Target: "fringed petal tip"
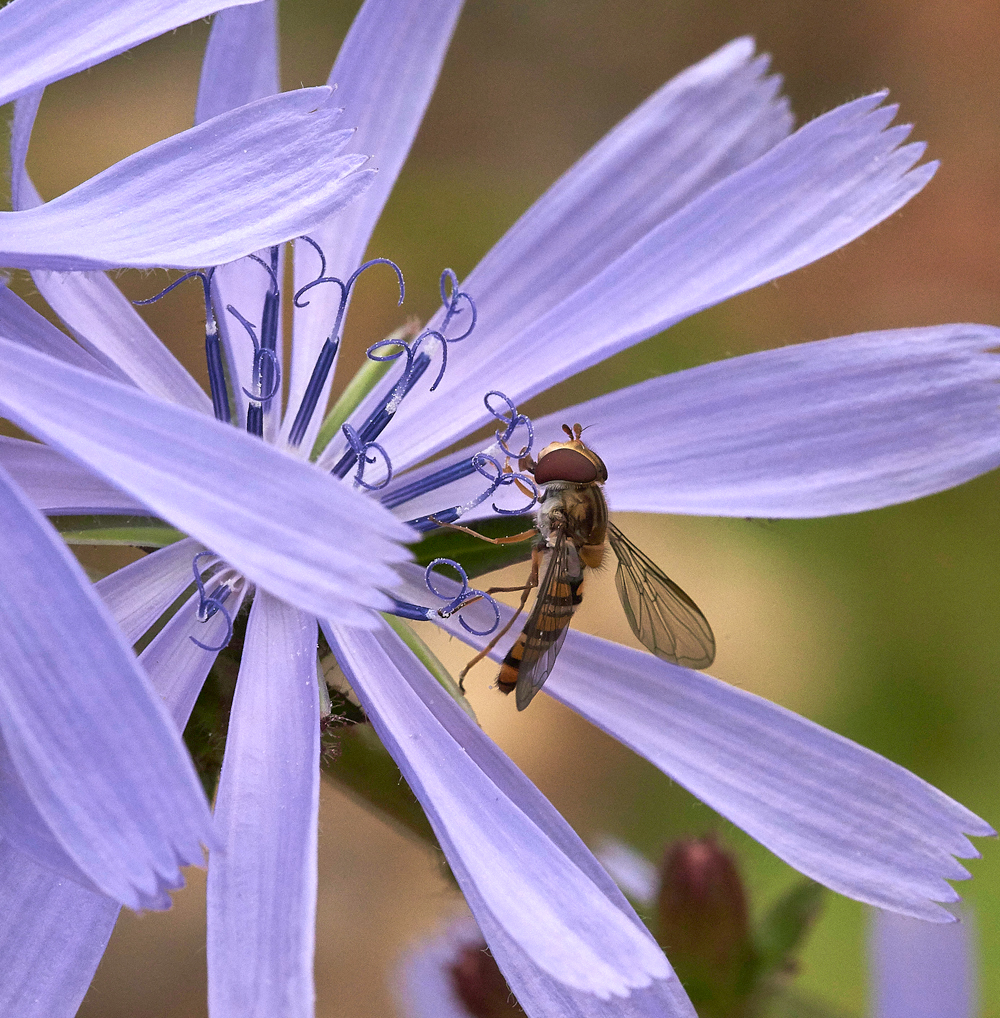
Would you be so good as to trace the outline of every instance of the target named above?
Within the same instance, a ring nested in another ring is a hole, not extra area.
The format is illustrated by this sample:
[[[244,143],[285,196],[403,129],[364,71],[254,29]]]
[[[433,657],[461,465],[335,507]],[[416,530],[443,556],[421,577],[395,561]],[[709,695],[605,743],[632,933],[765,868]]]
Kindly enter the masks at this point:
[[[934,902],[958,900],[947,879],[965,879],[969,874],[954,858],[975,856],[975,850],[963,832],[989,836],[994,830],[966,808],[899,765],[773,703],[707,675],[661,661],[652,655],[571,630],[545,691],[635,751],[792,866],[838,893],[894,912],[945,923],[949,914]],[[486,641],[468,636],[449,618],[438,625],[476,647]],[[490,657],[501,658],[507,646],[502,644]],[[413,566],[403,572],[419,582]]]
[[[987,825],[954,800],[898,765],[773,703],[703,674],[667,664],[645,654],[578,633],[571,633],[547,687],[550,693],[656,764],[660,769],[800,871],[840,893],[880,907],[931,920],[947,921],[936,901],[954,901],[958,897],[946,881],[969,876],[955,858],[975,851],[962,831],[987,831]]]
[[[660,994],[674,978],[666,959],[605,872],[547,803],[412,656],[408,648],[386,627],[373,636],[335,625],[323,627],[377,733],[422,803],[466,898],[511,986],[529,1012],[532,995],[558,987],[560,993],[608,1000],[640,993]]]

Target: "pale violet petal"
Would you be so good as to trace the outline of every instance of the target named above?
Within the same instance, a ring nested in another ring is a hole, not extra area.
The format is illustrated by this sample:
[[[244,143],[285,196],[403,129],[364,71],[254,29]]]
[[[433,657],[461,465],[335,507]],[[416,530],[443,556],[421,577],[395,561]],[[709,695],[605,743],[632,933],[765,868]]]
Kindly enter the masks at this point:
[[[37,289],[62,320],[81,346],[114,367],[118,373],[149,394],[206,414],[211,413],[211,400],[190,374],[150,328],[114,282],[102,272],[53,272],[37,269],[31,273]]]
[[[91,372],[124,381],[124,377],[96,359],[32,308],[5,285],[0,284],[0,335]]]
[[[958,922],[947,924],[930,923],[882,910],[872,910],[869,930],[870,1018],[973,1018],[978,1012],[974,922],[969,914],[960,915]]]
[[[336,102],[345,108],[345,120],[359,128],[351,148],[369,154],[379,174],[371,188],[342,213],[312,229],[309,235],[320,245],[327,259],[327,275],[346,281],[362,261],[370,236],[399,174],[429,103],[463,0],[366,0],[347,34],[330,75],[329,84],[337,88]],[[333,327],[340,298],[340,288],[328,284],[309,291],[309,308],[296,314],[288,407],[284,431],[288,434],[322,345]],[[319,261],[312,247],[300,241],[295,247],[295,289],[318,277]],[[310,449],[321,424],[332,377],[331,371],[316,414],[300,448]]]
[[[114,927],[121,906],[114,900],[91,892],[41,866],[7,842],[0,839],[0,968],[4,975],[0,983],[0,1013],[7,1018],[74,1018]]]
[[[452,350],[452,358],[474,357],[506,341],[598,275],[640,239],[712,185],[757,158],[787,136],[792,122],[786,99],[777,95],[781,79],[765,75],[768,57],[754,57],[753,41],[742,37],[674,77],[603,138],[530,208],[462,283],[480,311],[476,330],[463,347]],[[362,415],[386,388],[381,389],[362,407]],[[440,325],[440,311],[430,325]]]
[[[656,900],[659,891],[660,875],[656,866],[625,843],[612,837],[604,837],[595,849],[595,855],[625,894],[633,901],[646,908],[652,907]]]
[[[207,896],[208,930],[209,1006],[214,1018],[240,1018],[247,1015],[280,1015],[284,1018],[312,1018],[314,1005],[313,970],[317,876],[317,834],[319,782],[319,696],[317,682],[317,620],[259,591],[253,602],[231,715],[215,810],[216,823],[224,844],[210,855]]]
[[[577,163],[507,232],[462,284],[475,298],[480,315],[474,344],[486,337],[516,333],[580,288],[652,230],[714,184],[755,160],[787,136],[793,123],[786,99],[777,95],[781,79],[766,75],[767,57],[754,58],[754,41],[741,37],[671,79],[610,132]]]
[[[329,103],[330,89],[323,87],[272,96],[224,114],[142,150],[46,204],[23,211],[0,213],[0,264],[13,267],[64,270],[126,266],[191,268],[228,262],[257,249],[294,238],[346,206],[370,185],[374,170],[356,171],[366,160],[365,156],[339,155],[351,133],[332,129],[339,111]]]
[[[639,383],[535,420],[535,451],[561,436],[561,425],[579,422],[587,427],[587,441],[608,466],[607,499],[612,510],[774,518],[818,516],[860,511],[914,499],[961,483],[1000,465],[1000,419],[996,412],[996,383],[1000,376],[1000,330],[990,326],[954,325],[876,332],[795,345],[712,363]],[[467,502],[489,486],[478,472],[403,502],[408,485],[466,459],[485,446],[482,442],[395,477],[381,496],[401,520],[412,519]],[[523,495],[508,487],[467,513],[468,520],[492,515],[494,502],[509,510],[526,503]]]
[[[993,834],[992,828],[962,806],[900,766],[773,703],[706,675],[663,662],[652,655],[571,631],[545,690],[654,763],[661,770],[801,872],[847,896],[909,915],[940,922],[952,917],[934,901],[954,901],[957,895],[945,881],[969,876],[953,858],[978,856],[963,832],[980,836]]]
[[[100,893],[100,889],[60,842],[40,812],[4,745],[0,742],[0,838],[58,876],[69,879],[93,893]],[[167,882],[158,880],[156,890],[147,892],[142,907],[160,909],[169,907],[170,899],[161,885]],[[169,883],[170,888],[182,886],[183,880],[178,872]]]
[[[0,463],[39,510],[50,515],[124,514],[129,515],[148,515],[148,509],[132,497],[115,488],[103,479],[55,450],[39,443],[0,436]]]
[[[797,869],[834,890],[867,903],[936,922],[951,921],[950,913],[932,902],[958,899],[946,880],[967,878],[968,872],[953,859],[979,856],[965,834],[990,837],[995,831],[972,812],[900,766],[773,703],[702,673],[672,665],[646,653],[571,630],[544,690],[659,767],[662,771]],[[399,588],[405,597],[422,585],[422,570],[409,564],[400,570],[407,581]],[[437,624],[477,648],[487,640],[470,636],[451,618]],[[500,661],[515,636],[509,635],[489,656]],[[444,594],[458,587],[443,576],[434,581]],[[501,605],[501,622],[508,620],[513,610]]]
[[[96,64],[156,36],[239,3],[251,3],[255,0],[19,0],[0,11],[0,44],[5,55],[4,69],[0,76],[0,103],[5,103],[27,91],[35,89]]]
[[[405,399],[385,434],[398,470],[413,464],[490,420],[482,403],[485,388],[498,389],[516,403],[707,306],[801,267],[846,244],[895,211],[926,184],[937,164],[912,168],[924,150],[920,144],[901,145],[909,128],[887,126],[896,109],[878,107],[882,94],[851,102],[809,123],[750,164],[715,184],[641,239],[599,275],[524,330],[475,343],[475,333],[449,356],[449,367],[434,398],[448,405],[447,426],[432,430],[420,425],[426,414],[426,399]],[[530,348],[530,359],[517,353]]]
[[[379,737],[395,759],[424,809],[479,923],[495,923],[496,937],[484,927],[488,941],[512,988],[529,1013],[545,1013],[532,1005],[551,994],[613,1002],[645,987],[664,1002],[680,989],[669,965],[611,880],[553,808],[433,679],[385,624],[372,633],[324,623],[324,631]],[[693,1015],[689,1010],[663,1009],[664,1014]]]
[[[722,361],[642,382],[534,422],[540,446],[560,436],[562,422],[588,425],[587,440],[608,466],[607,499],[615,510],[765,517],[820,516],[865,510],[910,500],[957,485],[1000,465],[1000,416],[996,412],[1000,357],[986,351],[1000,347],[1000,329],[988,326],[956,325],[868,333],[786,347]]]
[[[469,914],[450,922],[433,936],[414,944],[403,959],[396,983],[396,994],[401,1013],[407,1018],[472,1018],[468,1009],[456,992],[451,969],[464,949],[481,949],[484,943],[483,935]]]
[[[10,131],[11,195],[12,210],[19,211],[41,205],[42,201],[27,172],[26,161],[32,131],[44,90],[43,88],[25,95],[16,101]]]
[[[10,418],[143,501],[153,511],[205,545],[253,581],[305,610],[363,621],[369,614],[358,606],[382,607],[389,603],[377,588],[391,585],[396,577],[389,564],[408,558],[408,552],[395,542],[408,540],[412,534],[375,503],[307,463],[293,459],[240,430],[188,410],[153,399],[138,390],[95,377],[0,339],[5,370],[0,374],[0,402]]]
[[[541,970],[535,958],[510,936],[509,932],[487,907],[474,884],[465,894],[469,905],[474,914],[494,957],[503,959],[502,969],[508,983],[529,1015],[555,1015],[559,1018],[698,1018],[678,978],[671,973],[671,978],[653,981],[648,987],[633,989],[628,997],[605,999],[558,982]]]
[[[203,62],[195,117],[196,125],[219,114],[279,92],[277,16],[275,0],[265,0],[261,3],[220,12],[215,18]],[[213,278],[216,306],[220,311],[219,328],[225,346],[237,421],[246,421],[248,403],[245,391],[254,392],[253,376],[254,344],[239,321],[225,309],[231,304],[259,330],[265,294],[271,281],[265,269],[250,259],[241,259],[218,268]],[[270,441],[278,429],[278,402],[273,400],[264,413],[264,435]],[[278,358],[281,362],[283,321],[278,315]],[[256,254],[269,264],[269,252],[261,250]],[[284,251],[276,278],[282,281]]]
[[[279,91],[277,12],[275,0],[265,1],[222,10],[214,18],[203,62],[194,122],[199,124],[217,115],[262,98],[275,94]]]
[[[197,542],[188,538],[153,552],[97,581],[95,589],[122,630],[127,641],[133,645],[193,582],[193,559],[205,549]]]
[[[78,563],[48,524],[3,476],[0,491],[5,540],[0,645],[3,679],[0,683],[0,732],[7,754],[35,810],[72,860],[101,891],[134,908],[163,904],[163,887],[180,881],[179,865],[202,862],[201,844],[213,841],[206,802],[180,737],[106,609],[92,589]]]
[[[265,264],[266,268],[251,258],[244,258],[218,268],[212,279],[213,300],[217,308],[225,309],[219,318],[218,323],[232,384],[235,420],[245,423],[250,402],[246,393],[260,394],[259,382],[254,373],[255,345],[246,328],[228,308],[232,307],[253,325],[258,341],[264,314],[265,296],[271,285],[271,250],[261,250],[255,253]],[[279,399],[272,399],[264,406],[263,433],[264,440],[274,444],[280,425]],[[279,305],[276,340],[276,361],[282,365],[284,334],[281,310],[281,292],[279,288]],[[274,276],[280,281],[284,278],[285,250],[283,246],[278,251],[278,266]]]
[[[475,1018],[455,991],[451,968],[463,950],[481,950],[485,937],[472,917],[461,917],[451,922],[437,935],[416,945],[403,960],[396,987],[401,1013],[408,1018]],[[529,1014],[558,1016],[562,1018],[666,1018],[671,1015],[694,1018],[694,1012],[678,982],[672,979],[665,987],[658,984],[644,990],[636,990],[627,998],[613,998],[607,1001],[559,987],[531,972],[530,959],[522,958],[524,977],[532,984],[525,1001]]]
[[[11,1018],[73,1018],[110,936],[120,908],[119,903],[81,887],[81,873],[68,880],[0,840],[0,964],[6,976],[0,983],[0,1013]],[[140,658],[153,685],[161,695],[179,730],[183,729],[203,680],[216,655],[200,650],[188,638],[194,626],[189,618],[178,613],[153,641]],[[148,564],[153,560],[169,576],[171,568],[162,556],[171,552],[169,547],[142,560]],[[210,636],[225,636],[225,626],[214,625],[215,633],[205,634],[210,625],[200,627],[201,642],[214,643]],[[134,591],[143,592],[144,579],[127,567]],[[193,542],[187,541],[186,571],[189,576]]]

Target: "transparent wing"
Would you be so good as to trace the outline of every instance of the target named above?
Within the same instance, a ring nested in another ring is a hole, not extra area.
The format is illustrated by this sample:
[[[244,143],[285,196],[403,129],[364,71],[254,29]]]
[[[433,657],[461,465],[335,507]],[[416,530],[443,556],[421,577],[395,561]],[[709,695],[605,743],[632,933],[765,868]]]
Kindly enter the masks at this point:
[[[709,624],[693,600],[671,580],[613,524],[609,523],[609,540],[618,560],[616,587],[631,628],[639,640],[658,657],[682,666],[699,669],[707,668],[715,658],[715,639]]]
[[[515,689],[517,710],[524,710],[545,682],[553,667],[568,630],[574,607],[572,577],[570,573],[570,548],[564,534],[560,534],[553,549],[531,613],[523,630],[525,641]]]

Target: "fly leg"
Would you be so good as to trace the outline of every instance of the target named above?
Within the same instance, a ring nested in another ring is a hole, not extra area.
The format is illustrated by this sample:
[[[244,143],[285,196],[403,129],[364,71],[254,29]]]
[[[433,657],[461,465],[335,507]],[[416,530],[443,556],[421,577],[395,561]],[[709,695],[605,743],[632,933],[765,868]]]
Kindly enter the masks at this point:
[[[498,538],[491,538],[464,526],[442,522],[432,515],[427,518],[441,527],[465,533],[476,538],[494,545],[504,545],[518,543],[531,539],[539,533],[536,527],[519,534]],[[508,590],[519,590],[523,588],[517,587]]]
[[[532,566],[530,575],[526,584],[521,587],[505,588],[490,588],[486,593],[521,591],[522,595],[517,610],[508,622],[491,640],[463,669],[459,675],[458,680],[460,690],[464,693],[464,679],[470,669],[485,657],[509,630],[524,608],[532,589],[538,586],[539,580],[539,572],[543,554],[543,549],[534,549],[532,555]]]

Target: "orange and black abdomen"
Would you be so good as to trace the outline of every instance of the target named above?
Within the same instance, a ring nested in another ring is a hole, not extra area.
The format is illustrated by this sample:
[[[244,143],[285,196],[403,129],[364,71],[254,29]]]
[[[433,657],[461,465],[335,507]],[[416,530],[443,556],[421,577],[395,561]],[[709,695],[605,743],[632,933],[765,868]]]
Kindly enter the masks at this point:
[[[550,649],[569,625],[576,608],[582,601],[584,579],[580,578],[566,578],[558,582],[550,597],[546,601],[546,607],[537,619],[530,620],[508,652],[501,665],[497,680],[497,688],[507,695],[514,691],[522,663],[526,656],[530,663],[534,663]]]

